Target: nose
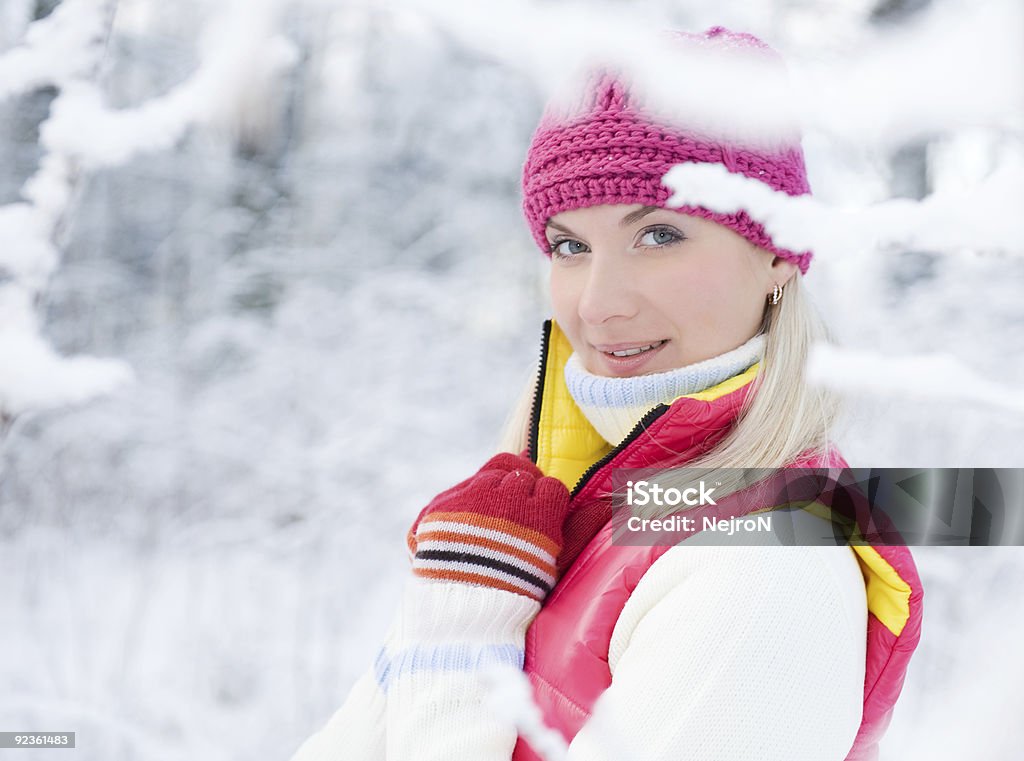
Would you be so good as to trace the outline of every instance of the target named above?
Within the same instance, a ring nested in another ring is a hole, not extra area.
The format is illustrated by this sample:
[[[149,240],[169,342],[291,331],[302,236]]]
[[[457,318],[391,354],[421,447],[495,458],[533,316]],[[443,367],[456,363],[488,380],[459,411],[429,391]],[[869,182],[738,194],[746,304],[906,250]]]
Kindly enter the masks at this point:
[[[637,312],[640,296],[636,284],[623,257],[594,255],[587,264],[581,289],[577,308],[580,319],[590,325],[597,326],[615,318],[632,318]]]

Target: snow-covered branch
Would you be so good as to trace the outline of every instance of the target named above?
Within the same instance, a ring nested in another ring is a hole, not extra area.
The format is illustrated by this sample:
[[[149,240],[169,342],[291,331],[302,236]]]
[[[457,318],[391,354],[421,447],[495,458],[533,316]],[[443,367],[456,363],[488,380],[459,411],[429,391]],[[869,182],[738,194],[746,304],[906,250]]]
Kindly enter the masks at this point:
[[[134,380],[134,373],[129,366],[121,362],[85,356],[63,357],[58,355],[40,334],[29,292],[14,285],[6,285],[0,289],[0,404],[0,414],[7,418],[25,410],[42,409],[59,404],[77,403],[112,391],[122,384]]]
[[[807,374],[809,382],[848,392],[876,393],[882,396],[898,396],[926,399],[953,399],[995,406],[1024,415],[1024,395],[1019,387],[1013,387],[995,382],[967,366],[951,354],[944,353],[891,357],[872,352],[837,347],[826,344],[817,344],[812,348],[807,365]]]
[[[67,213],[76,176],[79,171],[122,164],[141,152],[171,149],[194,124],[212,124],[249,134],[265,127],[266,116],[260,112],[273,95],[282,73],[297,59],[293,46],[276,32],[281,7],[276,0],[234,1],[210,24],[200,43],[201,63],[190,77],[167,93],[132,108],[117,110],[105,106],[102,92],[92,80],[103,52],[102,42],[112,18],[109,0],[68,0],[46,18],[29,25],[24,43],[0,58],[0,98],[49,84],[58,88],[48,119],[40,126],[40,142],[44,150],[37,171],[25,182],[21,193],[26,202],[0,207],[0,271],[8,278],[0,288],[0,312],[7,317],[0,325],[0,356],[4,357],[7,372],[0,374],[0,411],[9,417],[25,409],[65,404],[109,392],[116,384],[132,377],[130,369],[119,361],[84,358],[64,359],[53,352],[40,334],[34,311],[34,295],[42,290],[61,258],[53,240],[59,224]]]
[[[785,70],[758,64],[757,57],[709,66],[700,51],[682,49],[659,31],[676,26],[670,20],[568,3],[544,4],[531,0],[489,5],[462,0],[441,3],[428,0],[404,0],[396,6],[423,14],[459,37],[462,43],[528,73],[545,97],[570,92],[580,69],[596,61],[620,66],[644,92],[652,111],[676,116],[682,125],[718,129],[735,142],[771,139],[794,124],[848,143],[893,147],[910,140],[973,127],[991,129],[1020,136],[1024,131],[1024,53],[1019,34],[1024,24],[1024,6],[1012,0],[995,0],[966,9],[954,3],[939,3],[914,24],[878,33],[865,25],[842,46],[827,47],[829,55],[812,52],[801,57],[784,50]],[[772,40],[765,29],[765,40],[779,48],[787,41]],[[699,124],[691,124],[696,112],[702,116]]]
[[[69,203],[75,170],[69,157],[58,152],[44,151],[38,169],[21,190],[25,201],[0,207],[0,272],[7,278],[0,286],[0,355],[3,359],[3,370],[0,374],[0,415],[7,423],[22,411],[76,402],[99,395],[132,378],[132,370],[121,362],[87,357],[65,358],[56,354],[40,332],[34,300],[61,258],[54,242],[55,231]],[[94,74],[104,51],[102,44],[112,17],[108,0],[68,0],[47,17],[28,26],[24,43],[0,59],[0,98],[45,85],[68,88]]]
[[[531,685],[522,671],[508,666],[494,665],[484,670],[483,678],[488,690],[488,705],[495,715],[510,724],[515,726],[518,732],[545,761],[563,761],[567,754],[568,747],[561,735],[544,723],[541,712],[533,698]]]
[[[97,51],[103,41],[109,21],[107,10],[111,4],[109,0],[66,0],[47,16],[29,25],[22,44],[0,56],[0,101],[37,88],[50,85],[57,86],[72,80],[90,76],[96,63]]]
[[[164,94],[133,108],[114,110],[104,105],[101,91],[90,82],[76,81],[66,86],[53,105],[50,117],[41,129],[41,142],[49,151],[72,157],[87,169],[123,164],[138,153],[171,149],[193,125],[209,123],[235,130],[253,116],[263,100],[271,97],[281,75],[297,60],[297,52],[290,42],[275,31],[280,8],[274,0],[233,2],[221,17],[213,20],[200,42],[201,63],[192,76]]]
[[[951,132],[978,127],[1024,137],[1024,6],[1015,0],[992,0],[982,4],[933,3],[930,10],[912,23],[886,33],[866,37],[858,48],[824,59],[820,57],[794,62],[793,79],[804,106],[800,121],[807,128],[856,144],[870,144],[889,149],[911,140],[932,138],[938,132]]]
[[[967,250],[1024,255],[1024,218],[1018,213],[1024,195],[1024,155],[1008,156],[975,188],[940,189],[920,201],[898,198],[859,208],[835,208],[811,196],[787,196],[756,180],[730,172],[719,164],[679,164],[667,171],[662,182],[674,191],[668,200],[671,206],[703,206],[721,213],[733,213],[743,208],[764,225],[776,245],[798,251],[810,249],[822,257],[858,255],[874,249],[899,247],[949,253]]]

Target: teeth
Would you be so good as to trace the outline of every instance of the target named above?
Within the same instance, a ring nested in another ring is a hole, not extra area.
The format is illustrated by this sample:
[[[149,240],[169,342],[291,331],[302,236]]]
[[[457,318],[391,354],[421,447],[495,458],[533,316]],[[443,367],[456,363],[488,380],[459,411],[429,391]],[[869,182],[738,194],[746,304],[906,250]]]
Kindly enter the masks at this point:
[[[664,340],[649,345],[620,351],[608,352],[617,357],[626,357],[635,355],[651,349],[656,348],[663,344]]]

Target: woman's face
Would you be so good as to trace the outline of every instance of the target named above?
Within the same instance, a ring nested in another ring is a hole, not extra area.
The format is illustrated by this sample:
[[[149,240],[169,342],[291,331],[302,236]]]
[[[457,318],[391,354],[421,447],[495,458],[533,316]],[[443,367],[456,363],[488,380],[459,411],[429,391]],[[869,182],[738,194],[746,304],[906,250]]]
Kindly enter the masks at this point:
[[[736,348],[757,333],[761,325],[767,297],[775,284],[784,285],[797,269],[796,265],[755,246],[733,230],[715,222],[669,210],[637,204],[593,206],[559,213],[549,220],[545,234],[552,245],[550,284],[554,316],[588,371],[602,376],[630,376],[664,371],[706,359]],[[611,351],[628,351],[630,356],[612,356]]]

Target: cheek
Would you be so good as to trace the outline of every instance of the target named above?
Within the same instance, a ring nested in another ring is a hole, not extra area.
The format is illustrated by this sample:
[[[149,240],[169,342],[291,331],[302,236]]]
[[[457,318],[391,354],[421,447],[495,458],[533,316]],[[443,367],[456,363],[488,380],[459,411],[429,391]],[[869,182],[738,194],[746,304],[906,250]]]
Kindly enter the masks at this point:
[[[577,346],[577,331],[579,291],[578,283],[568,273],[553,269],[549,281],[549,291],[553,317],[574,346]]]
[[[553,269],[549,278],[549,290],[552,307],[555,318],[560,324],[574,311],[577,298],[571,280],[565,277],[563,273]]]
[[[750,294],[751,285],[742,272],[720,266],[713,266],[709,264],[702,267],[689,267],[651,282],[649,291],[666,315],[678,326],[696,328],[702,331],[729,328],[733,323],[744,324],[749,321],[751,309],[756,303],[756,297]]]

